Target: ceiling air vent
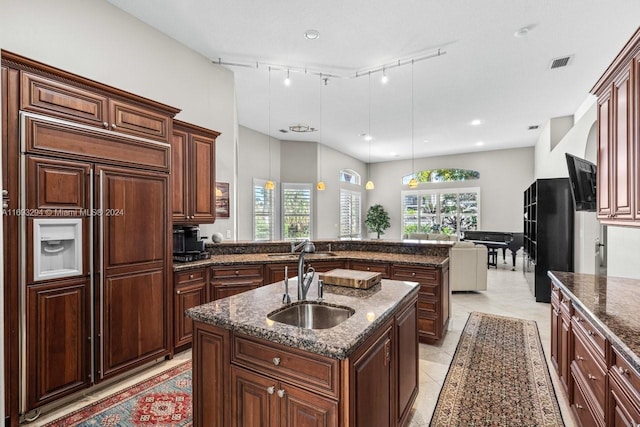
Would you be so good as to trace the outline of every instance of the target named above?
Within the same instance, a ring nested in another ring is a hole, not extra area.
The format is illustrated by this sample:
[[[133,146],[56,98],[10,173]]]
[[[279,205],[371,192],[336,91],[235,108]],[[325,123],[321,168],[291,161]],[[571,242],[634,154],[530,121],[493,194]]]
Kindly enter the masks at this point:
[[[552,69],[561,68],[569,65],[570,64],[573,57],[572,55],[568,56],[567,56],[554,59],[551,61],[550,69]]]
[[[284,133],[288,133],[288,130],[284,129],[279,129],[279,132]]]
[[[534,130],[539,128],[539,125],[530,125],[532,126],[528,126],[528,130]]]

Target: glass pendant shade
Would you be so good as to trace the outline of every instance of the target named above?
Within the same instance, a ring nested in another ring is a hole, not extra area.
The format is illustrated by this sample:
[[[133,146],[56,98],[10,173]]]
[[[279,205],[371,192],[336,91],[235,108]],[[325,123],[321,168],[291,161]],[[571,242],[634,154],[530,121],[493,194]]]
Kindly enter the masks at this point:
[[[416,178],[414,176],[409,182],[408,186],[410,187],[408,188],[417,188],[418,186],[418,182]]]
[[[222,191],[218,188],[216,188],[215,193],[216,197],[222,197]]]
[[[265,183],[265,189],[269,190],[273,190],[275,189],[275,185],[273,181],[269,180]]]
[[[367,190],[371,190],[375,188],[374,182],[370,180],[366,182],[365,189]]]
[[[319,181],[316,187],[318,191],[324,191],[326,189],[324,181]]]

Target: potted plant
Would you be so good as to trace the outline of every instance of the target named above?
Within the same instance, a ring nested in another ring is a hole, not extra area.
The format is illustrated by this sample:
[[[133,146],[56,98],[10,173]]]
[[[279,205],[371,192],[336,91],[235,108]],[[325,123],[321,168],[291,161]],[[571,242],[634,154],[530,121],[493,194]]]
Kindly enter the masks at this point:
[[[385,230],[390,227],[390,218],[388,214],[384,208],[380,204],[376,204],[369,208],[366,216],[365,223],[368,228],[370,232],[376,232],[378,240],[380,238],[380,234],[384,234]]]

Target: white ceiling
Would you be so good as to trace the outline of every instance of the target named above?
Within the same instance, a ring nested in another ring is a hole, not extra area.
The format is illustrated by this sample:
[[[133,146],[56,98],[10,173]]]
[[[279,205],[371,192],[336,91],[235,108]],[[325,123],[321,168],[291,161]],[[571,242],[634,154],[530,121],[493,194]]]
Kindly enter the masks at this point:
[[[590,89],[639,25],[640,1],[636,0],[329,0],[317,1],[297,0],[107,0],[215,62],[246,64],[252,67],[228,66],[235,74],[239,124],[282,140],[316,141],[368,162],[412,157],[412,132],[415,157],[421,157],[534,145],[544,124],[551,118],[573,114],[585,100]],[[382,85],[380,71],[368,75],[367,71],[399,62],[409,64],[388,68],[389,83]],[[574,55],[569,67],[552,70],[548,69],[553,58]],[[297,123],[321,129],[313,133],[278,132]],[[308,29],[318,30],[321,36],[313,42],[302,37]],[[431,55],[439,49],[444,54],[410,64],[410,59]],[[525,26],[531,29],[525,37],[514,37],[514,33]],[[282,84],[287,72],[279,68],[290,68],[291,86]],[[360,134],[369,132],[370,120],[371,150]],[[318,73],[333,75],[324,86]],[[469,124],[475,118],[483,121],[478,127]],[[412,66],[414,83],[412,108],[411,84]],[[528,130],[529,125],[541,125],[539,130]]]

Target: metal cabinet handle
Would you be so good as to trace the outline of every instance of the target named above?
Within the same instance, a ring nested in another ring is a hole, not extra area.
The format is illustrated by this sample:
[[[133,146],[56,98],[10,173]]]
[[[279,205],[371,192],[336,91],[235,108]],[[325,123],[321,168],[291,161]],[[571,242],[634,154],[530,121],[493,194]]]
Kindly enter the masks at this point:
[[[593,331],[589,330],[587,332],[589,336],[593,336],[591,337],[595,336],[595,333]]]
[[[584,357],[577,355],[576,358],[576,360],[580,361],[584,361],[585,359]]]
[[[370,271],[372,269],[369,267],[367,267],[367,271]]]
[[[579,404],[576,403],[575,405],[576,409],[580,410],[583,409],[583,406]]]
[[[275,390],[275,387],[273,386],[269,386],[267,389],[267,393],[271,395],[274,394]]]
[[[108,129],[109,125],[108,122],[104,121],[106,122],[103,122],[103,127],[106,129]]]
[[[629,376],[630,374],[629,370],[624,368],[620,366],[617,367],[619,373],[623,375],[625,375]]]
[[[113,129],[116,129],[117,127],[115,123],[111,125]]]
[[[235,275],[239,275],[239,271],[237,269],[235,272]]]
[[[2,191],[2,196],[7,196],[8,194],[8,190],[4,189]]]
[[[275,357],[274,359],[273,357],[273,362],[275,366],[278,366],[280,364],[281,360],[279,357]]]
[[[416,273],[414,272],[412,272],[412,276],[415,277],[416,275]]]
[[[594,376],[590,374],[588,374],[588,379],[593,381],[598,379],[597,378],[597,377]]]
[[[178,290],[176,292],[179,296],[181,292],[182,291]]]
[[[3,209],[8,209],[9,205],[9,203],[7,202],[3,202]]]
[[[277,391],[278,396],[281,398],[283,398],[285,395],[285,390],[283,389],[281,389]]]

